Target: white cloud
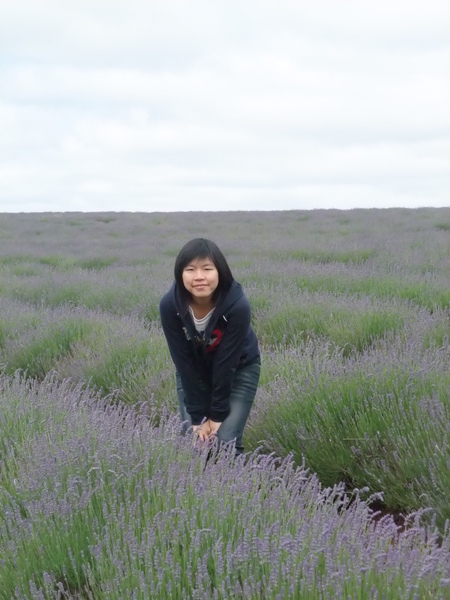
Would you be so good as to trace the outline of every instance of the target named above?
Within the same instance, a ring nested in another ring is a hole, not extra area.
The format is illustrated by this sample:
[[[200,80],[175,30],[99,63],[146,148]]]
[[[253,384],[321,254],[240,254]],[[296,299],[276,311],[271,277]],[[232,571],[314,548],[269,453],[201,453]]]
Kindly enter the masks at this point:
[[[450,6],[447,2],[418,0],[395,3],[353,0],[308,2],[226,1],[109,2],[97,0],[76,2],[16,0],[6,3],[0,25],[2,59],[0,74],[0,210],[182,210],[310,208],[321,207],[448,205],[450,186],[450,50],[447,28]]]

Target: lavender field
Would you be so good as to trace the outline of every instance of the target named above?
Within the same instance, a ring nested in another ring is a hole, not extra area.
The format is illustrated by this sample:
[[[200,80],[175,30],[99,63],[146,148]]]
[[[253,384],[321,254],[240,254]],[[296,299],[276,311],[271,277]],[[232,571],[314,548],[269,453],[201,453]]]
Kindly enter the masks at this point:
[[[416,209],[226,213],[57,213],[0,214],[0,598],[187,599],[394,599],[450,598],[450,209]],[[185,241],[196,236],[210,237],[222,248],[250,300],[262,352],[261,383],[244,440],[248,456],[234,460],[232,448],[222,449],[207,463],[208,449],[194,447],[192,438],[180,436],[173,369],[159,323],[158,302],[171,283],[174,258]]]

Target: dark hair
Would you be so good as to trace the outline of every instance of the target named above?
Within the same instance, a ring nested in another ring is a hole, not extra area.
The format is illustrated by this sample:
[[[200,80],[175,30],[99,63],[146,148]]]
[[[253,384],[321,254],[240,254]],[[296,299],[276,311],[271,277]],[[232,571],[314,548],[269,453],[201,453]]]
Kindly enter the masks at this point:
[[[189,302],[191,297],[189,292],[185,288],[182,277],[185,267],[194,260],[201,258],[209,258],[215,266],[218,272],[219,283],[213,295],[213,300],[216,300],[220,293],[228,291],[234,279],[229,266],[223,254],[216,244],[208,239],[200,238],[195,238],[186,243],[179,252],[175,262],[174,271],[175,280],[178,286],[180,294],[184,301]]]

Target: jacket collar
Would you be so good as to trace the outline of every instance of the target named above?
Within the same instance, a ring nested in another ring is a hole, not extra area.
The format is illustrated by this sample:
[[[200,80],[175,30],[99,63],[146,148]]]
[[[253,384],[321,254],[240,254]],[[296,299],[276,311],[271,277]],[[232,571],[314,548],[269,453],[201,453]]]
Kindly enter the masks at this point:
[[[213,315],[215,321],[218,315],[222,314],[225,316],[230,307],[243,295],[243,291],[241,285],[233,279],[231,287],[225,294],[220,294],[217,300]],[[171,288],[177,312],[183,320],[188,314],[188,305],[183,302],[178,286],[175,281]]]

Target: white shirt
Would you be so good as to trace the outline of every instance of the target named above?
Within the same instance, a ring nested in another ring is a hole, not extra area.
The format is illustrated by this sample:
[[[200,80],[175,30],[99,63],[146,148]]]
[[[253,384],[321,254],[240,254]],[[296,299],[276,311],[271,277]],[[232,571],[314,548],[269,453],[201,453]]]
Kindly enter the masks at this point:
[[[197,319],[194,314],[193,310],[191,306],[189,306],[189,310],[191,315],[193,319],[196,330],[200,333],[204,333],[205,330],[209,322],[211,317],[214,310],[214,308],[204,317],[201,319]]]

